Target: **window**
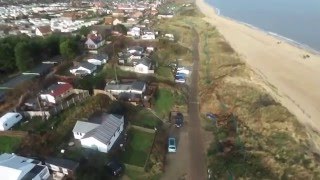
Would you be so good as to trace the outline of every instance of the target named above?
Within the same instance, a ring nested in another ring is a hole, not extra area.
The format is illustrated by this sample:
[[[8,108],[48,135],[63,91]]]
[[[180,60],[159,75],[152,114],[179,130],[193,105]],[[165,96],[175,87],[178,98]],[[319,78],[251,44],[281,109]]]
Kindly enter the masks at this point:
[[[19,114],[14,117],[18,118],[20,115]]]

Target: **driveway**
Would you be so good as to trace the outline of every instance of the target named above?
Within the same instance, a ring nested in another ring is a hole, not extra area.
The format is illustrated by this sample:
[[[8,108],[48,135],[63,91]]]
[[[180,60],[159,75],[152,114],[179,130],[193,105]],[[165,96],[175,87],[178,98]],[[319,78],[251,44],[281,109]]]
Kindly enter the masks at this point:
[[[189,158],[188,157],[189,152],[188,135],[188,124],[186,121],[187,117],[185,117],[185,122],[184,126],[180,128],[176,128],[173,124],[170,128],[168,136],[176,138],[177,152],[175,153],[168,153],[166,156],[166,161],[165,172],[163,176],[162,177],[163,180],[172,180],[185,179],[186,176],[188,171]]]

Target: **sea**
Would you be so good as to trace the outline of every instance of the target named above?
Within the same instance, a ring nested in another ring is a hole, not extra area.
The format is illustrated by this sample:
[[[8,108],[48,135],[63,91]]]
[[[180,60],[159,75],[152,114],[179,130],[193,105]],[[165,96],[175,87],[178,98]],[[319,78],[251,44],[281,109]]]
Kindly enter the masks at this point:
[[[319,53],[320,51],[320,0],[204,0],[209,4],[213,6],[218,14],[232,19],[254,28],[264,31],[269,34],[277,37],[295,45]]]

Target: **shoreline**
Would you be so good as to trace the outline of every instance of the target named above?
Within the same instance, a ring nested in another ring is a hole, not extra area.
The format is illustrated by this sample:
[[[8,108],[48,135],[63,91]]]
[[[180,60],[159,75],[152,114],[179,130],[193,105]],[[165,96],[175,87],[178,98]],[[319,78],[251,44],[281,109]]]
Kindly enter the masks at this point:
[[[306,44],[298,42],[298,41],[292,39],[279,34],[275,32],[265,30],[258,27],[254,25],[241,21],[237,20],[227,16],[221,14],[219,9],[212,5],[207,3],[205,0],[199,0],[201,1],[207,6],[209,6],[215,13],[215,15],[229,20],[246,26],[253,29],[263,32],[267,35],[271,36],[281,41],[285,42],[303,50],[307,51],[312,54],[315,55],[320,55],[320,51],[313,48]]]
[[[311,48],[307,48],[303,45],[287,41],[291,39],[285,37],[277,36],[277,34],[265,31],[251,25],[237,21],[233,19],[217,14],[217,9],[203,0],[195,0],[196,5],[205,16],[204,20],[217,28],[220,33],[232,47],[240,56],[243,61],[255,72],[262,77],[262,80],[271,84],[277,88],[276,92],[270,92],[276,99],[292,113],[296,116],[300,123],[320,133],[320,110],[316,107],[320,107],[320,79],[316,78],[320,75],[320,58],[319,53]],[[305,58],[305,55],[310,55],[310,57]]]

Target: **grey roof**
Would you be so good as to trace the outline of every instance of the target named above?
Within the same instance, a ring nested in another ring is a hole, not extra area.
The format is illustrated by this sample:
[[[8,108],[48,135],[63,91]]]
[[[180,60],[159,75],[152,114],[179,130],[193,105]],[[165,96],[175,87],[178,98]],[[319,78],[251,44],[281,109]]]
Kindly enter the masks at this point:
[[[124,122],[122,118],[123,116],[116,115],[110,114],[103,114],[102,116],[103,120],[102,124],[98,127],[85,134],[84,138],[92,137],[105,144],[108,144],[110,141],[112,137]]]
[[[33,73],[41,75],[43,75],[50,72],[51,68],[54,67],[54,64],[42,63],[40,64],[31,70],[27,72],[32,73]]]
[[[88,62],[82,62],[78,65],[80,66],[90,70],[94,69],[96,65],[93,64]]]
[[[81,121],[77,121],[73,129],[73,132],[86,133],[98,127],[99,126],[100,126],[99,124],[88,122]]]
[[[138,64],[144,64],[144,65],[149,67],[151,64],[151,59],[147,57],[143,57],[142,59],[138,61]]]
[[[145,82],[140,81],[136,81],[132,83],[131,88],[133,90],[137,90],[142,91],[144,87],[146,84]]]
[[[31,75],[33,74],[27,75],[25,75],[21,74],[17,76],[0,85],[0,89],[12,89],[21,84],[27,82],[27,81],[32,79],[36,77],[36,75]]]
[[[105,89],[106,90],[129,90],[131,88],[131,84],[106,84]]]

